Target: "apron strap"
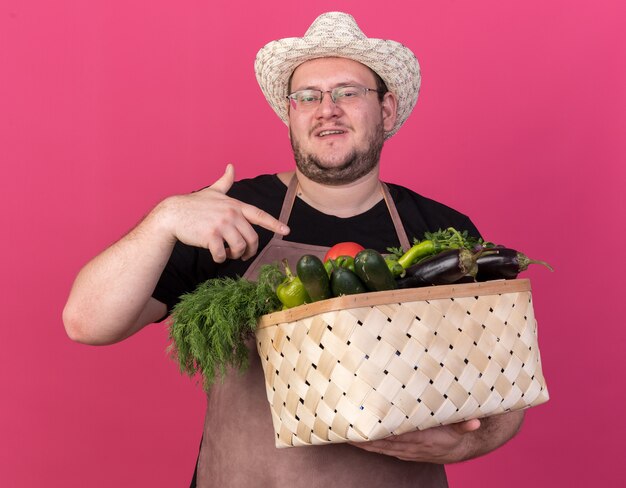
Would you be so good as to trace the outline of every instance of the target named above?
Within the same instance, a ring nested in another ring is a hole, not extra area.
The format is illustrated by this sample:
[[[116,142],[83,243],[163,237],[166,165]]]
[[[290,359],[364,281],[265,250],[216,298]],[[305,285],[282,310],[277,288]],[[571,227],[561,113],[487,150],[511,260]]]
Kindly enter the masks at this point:
[[[387,185],[381,181],[381,191],[392,220],[399,242],[403,249],[408,250],[411,246],[394,202],[391,196]],[[278,221],[288,225],[289,218],[295,198],[298,186],[297,176],[294,174],[288,186],[286,194],[284,198]],[[274,239],[282,239],[283,236],[274,232]]]
[[[287,225],[292,208],[295,198],[298,186],[298,182],[295,172],[288,186],[286,194],[284,198],[280,214],[278,220],[286,225]],[[278,238],[282,239],[282,235],[275,233],[273,238]]]
[[[392,221],[398,237],[401,246],[406,252],[411,246],[408,237],[404,228],[396,207],[394,202],[391,196],[387,185],[383,182],[381,182],[381,187],[384,198],[391,216]]]

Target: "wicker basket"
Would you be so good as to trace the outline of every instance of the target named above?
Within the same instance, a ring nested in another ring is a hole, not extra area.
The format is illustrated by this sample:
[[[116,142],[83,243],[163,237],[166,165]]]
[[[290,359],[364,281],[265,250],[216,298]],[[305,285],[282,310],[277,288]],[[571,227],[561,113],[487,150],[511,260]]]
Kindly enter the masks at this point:
[[[267,394],[273,419],[277,448],[351,441],[355,442],[380,439],[387,436],[534,406],[548,401],[548,392],[543,378],[529,281],[523,279],[370,293],[335,298],[263,316],[256,331],[258,351],[264,368]]]

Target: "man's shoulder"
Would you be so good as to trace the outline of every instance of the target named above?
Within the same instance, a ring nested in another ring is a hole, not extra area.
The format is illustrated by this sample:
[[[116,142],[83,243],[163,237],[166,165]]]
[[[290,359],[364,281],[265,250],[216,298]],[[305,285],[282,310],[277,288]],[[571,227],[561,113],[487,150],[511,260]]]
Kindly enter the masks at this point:
[[[390,190],[391,195],[396,204],[400,204],[416,206],[421,209],[463,215],[462,213],[446,204],[420,194],[411,189],[401,185],[393,183],[386,183]]]
[[[236,191],[253,190],[257,191],[265,189],[269,187],[283,186],[276,174],[261,174],[256,176],[241,179],[234,182],[231,191]]]
[[[441,228],[454,227],[460,230],[467,230],[474,235],[478,235],[478,231],[468,216],[460,211],[444,203],[422,195],[408,188],[398,184],[390,183],[386,183],[403,222],[413,231],[417,233],[423,232],[422,227],[429,231],[435,231]]]
[[[259,205],[271,201],[282,200],[286,192],[286,187],[275,174],[263,174],[258,176],[242,179],[234,182],[231,188],[228,192],[228,195],[241,201],[255,205]]]

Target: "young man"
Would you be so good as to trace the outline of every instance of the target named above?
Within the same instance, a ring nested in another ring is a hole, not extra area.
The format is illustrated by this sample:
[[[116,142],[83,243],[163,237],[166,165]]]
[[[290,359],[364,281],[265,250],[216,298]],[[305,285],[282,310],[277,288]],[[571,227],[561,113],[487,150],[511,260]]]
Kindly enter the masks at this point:
[[[478,234],[470,220],[460,213],[399,186],[382,184],[379,178],[379,159],[384,140],[397,132],[415,106],[420,82],[419,66],[412,52],[398,43],[366,38],[350,15],[329,12],[316,19],[304,37],[271,42],[258,53],[255,66],[259,83],[270,105],[288,126],[296,164],[296,171],[235,182],[232,166],[209,188],[187,195],[169,197],[159,204],[128,235],[88,263],[78,275],[64,312],[65,329],[73,340],[93,344],[114,343],[165,317],[181,295],[212,276],[252,276],[257,267],[285,253],[295,256],[304,254],[303,245],[321,252],[339,241],[354,241],[382,251],[391,246],[406,245],[411,237],[421,238],[426,231],[452,226]],[[203,439],[193,486],[239,487],[244,486],[438,487],[447,486],[443,464],[472,458],[493,450],[511,438],[521,425],[523,413],[514,413],[401,435],[374,442],[276,450],[263,376],[254,344],[250,344],[250,368],[245,375],[232,374],[210,391]]]

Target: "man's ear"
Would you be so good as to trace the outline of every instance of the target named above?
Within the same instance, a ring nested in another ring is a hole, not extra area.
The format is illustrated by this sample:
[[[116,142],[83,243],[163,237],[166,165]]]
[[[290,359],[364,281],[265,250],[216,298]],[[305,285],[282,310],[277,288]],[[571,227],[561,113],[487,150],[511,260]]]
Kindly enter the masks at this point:
[[[383,127],[386,132],[390,131],[394,127],[397,117],[397,99],[395,95],[391,92],[386,92],[381,103],[382,108],[383,122]]]

